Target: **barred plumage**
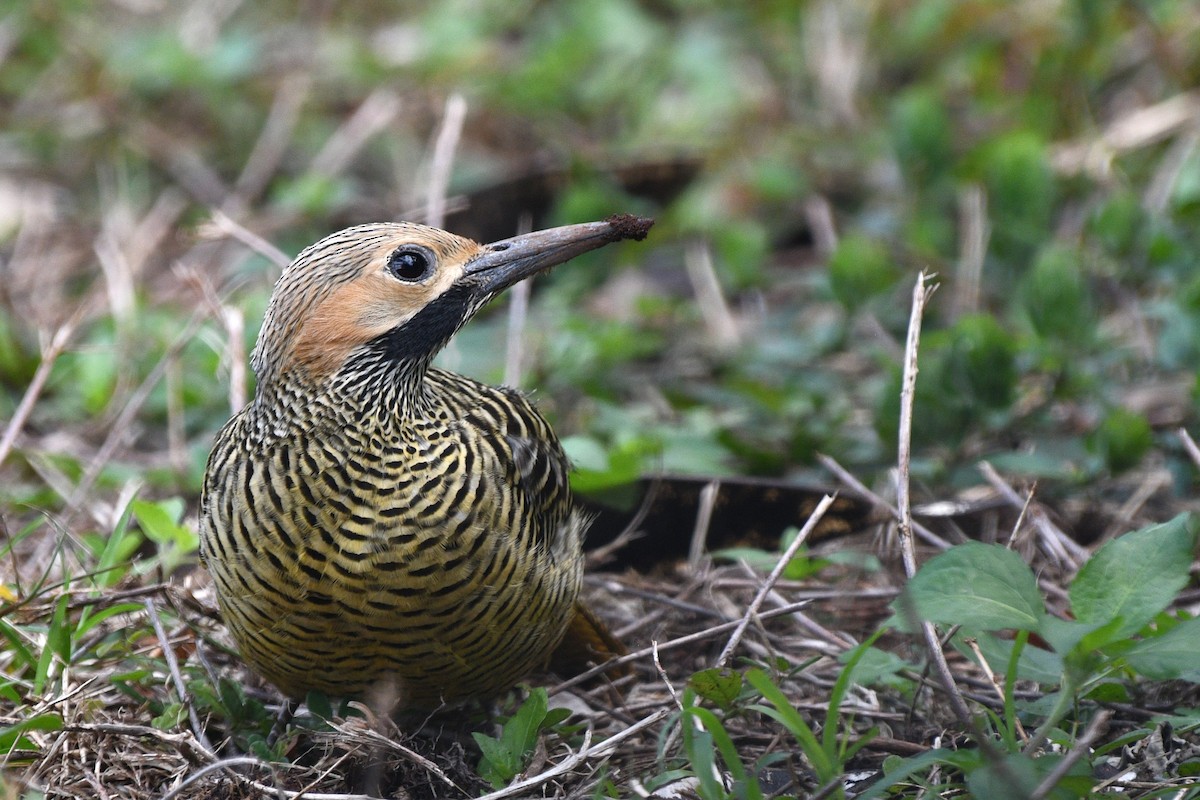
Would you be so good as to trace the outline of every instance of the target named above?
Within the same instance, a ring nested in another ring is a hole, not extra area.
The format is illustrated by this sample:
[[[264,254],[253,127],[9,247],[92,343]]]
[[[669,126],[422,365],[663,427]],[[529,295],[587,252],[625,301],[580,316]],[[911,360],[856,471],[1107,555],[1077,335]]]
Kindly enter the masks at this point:
[[[567,630],[592,623],[578,606],[585,518],[571,503],[566,456],[548,424],[523,395],[428,366],[433,356],[484,303],[517,280],[616,239],[644,237],[650,221],[615,217],[606,222],[554,229],[483,246],[432,228],[408,224],[363,225],[333,235],[304,251],[280,277],[252,360],[259,379],[255,399],[221,430],[207,468],[201,504],[202,555],[214,579],[223,615],[245,658],[259,673],[294,697],[314,688],[340,697],[361,695],[380,681],[393,683],[403,705],[419,708],[500,692],[546,661]]]

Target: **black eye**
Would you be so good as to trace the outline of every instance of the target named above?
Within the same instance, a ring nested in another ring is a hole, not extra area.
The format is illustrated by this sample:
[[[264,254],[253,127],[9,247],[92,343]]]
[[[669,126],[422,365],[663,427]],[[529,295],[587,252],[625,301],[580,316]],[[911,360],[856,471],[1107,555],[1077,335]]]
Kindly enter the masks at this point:
[[[396,250],[389,259],[387,267],[389,272],[398,279],[411,282],[419,281],[429,273],[433,261],[432,256],[423,249],[410,246],[404,246]]]

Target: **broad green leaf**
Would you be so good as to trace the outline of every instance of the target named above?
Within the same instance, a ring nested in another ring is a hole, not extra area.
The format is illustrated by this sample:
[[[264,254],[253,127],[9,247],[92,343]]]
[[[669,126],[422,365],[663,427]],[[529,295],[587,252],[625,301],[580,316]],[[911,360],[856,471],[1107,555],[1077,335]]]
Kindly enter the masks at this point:
[[[1070,586],[1069,594],[1074,615],[1081,623],[1104,624],[1119,617],[1123,620],[1118,635],[1128,636],[1142,628],[1166,607],[1187,582],[1197,538],[1196,517],[1183,513],[1170,521],[1127,534],[1103,545],[1080,570]]]
[[[62,717],[58,714],[48,713],[28,718],[14,725],[0,729],[0,754],[7,755],[14,749],[35,749],[35,745],[23,735],[31,731],[52,731],[61,729],[63,725]]]
[[[1062,619],[1048,616],[1044,620],[1039,632],[1054,650],[1058,654],[1065,655],[1079,648],[1084,640],[1090,637],[1089,646],[1095,643],[1094,633],[1105,628],[1105,624],[1097,623],[1086,623],[1075,620]],[[1101,638],[1110,641],[1113,631],[1110,627]]]
[[[1183,679],[1200,683],[1200,617],[1184,621],[1162,634],[1139,641],[1125,655],[1130,666],[1145,677],[1157,680]]]
[[[1020,680],[1032,681],[1045,685],[1058,685],[1062,677],[1063,663],[1061,656],[1056,653],[1027,643],[1021,651],[1017,664],[1017,675]],[[993,671],[999,674],[1005,671],[1010,660],[1015,642],[1009,639],[1003,639],[993,634],[984,632],[975,636],[978,647]],[[959,647],[960,652],[973,660],[974,656],[968,648]]]
[[[710,668],[693,674],[688,681],[688,685],[700,696],[723,709],[730,709],[741,691],[743,681],[741,674],[727,669]]]
[[[1033,760],[1019,753],[1015,753],[1005,756],[1002,763],[987,761],[978,769],[971,772],[967,777],[967,785],[970,791],[970,796],[998,800],[1023,800],[1031,795],[1038,782],[1038,776]]]
[[[502,740],[495,739],[479,732],[473,732],[473,736],[483,755],[479,771],[481,776],[498,788],[504,785],[516,772],[519,768],[514,764],[515,758]]]
[[[540,686],[532,690],[529,696],[514,716],[505,724],[503,736],[514,753],[522,755],[534,747],[541,725],[547,714],[548,702],[546,690]]]
[[[130,506],[144,533],[151,539],[160,544],[177,543],[185,547],[196,535],[177,522],[182,517],[183,503],[177,498],[156,502],[136,500],[131,501]]]
[[[974,631],[1014,628],[1036,631],[1044,615],[1044,605],[1032,572],[1017,554],[1001,546],[971,542],[955,547],[933,558],[920,569],[906,589],[921,619],[948,625],[957,624]],[[894,605],[899,614],[906,612],[901,600]]]
[[[874,647],[869,647],[861,655],[858,661],[850,670],[850,679],[854,684],[867,687],[882,683],[889,686],[896,686],[910,683],[907,679],[899,678],[897,674],[906,669],[910,669],[916,672],[920,669],[894,653]],[[839,656],[838,662],[845,663],[849,653],[844,653]]]

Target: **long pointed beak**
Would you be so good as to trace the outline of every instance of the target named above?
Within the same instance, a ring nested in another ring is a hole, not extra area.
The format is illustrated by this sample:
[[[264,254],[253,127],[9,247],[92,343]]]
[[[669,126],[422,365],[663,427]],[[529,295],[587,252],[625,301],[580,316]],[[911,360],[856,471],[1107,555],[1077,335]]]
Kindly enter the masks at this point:
[[[612,216],[603,221],[564,226],[520,235],[484,246],[482,253],[466,263],[465,276],[474,276],[482,293],[495,294],[529,276],[565,262],[576,256],[613,242],[629,239],[643,240],[655,220],[625,214]]]

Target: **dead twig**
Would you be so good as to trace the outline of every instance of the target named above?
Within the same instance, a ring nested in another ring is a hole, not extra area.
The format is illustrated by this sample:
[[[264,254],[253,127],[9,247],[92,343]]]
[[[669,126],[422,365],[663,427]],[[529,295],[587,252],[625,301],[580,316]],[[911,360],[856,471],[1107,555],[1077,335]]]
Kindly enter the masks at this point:
[[[731,312],[715,270],[710,247],[706,242],[698,240],[687,243],[684,256],[685,268],[707,331],[713,343],[720,348],[732,348],[740,342],[741,336],[737,320]]]
[[[928,285],[929,276],[922,272],[915,283],[905,354],[899,423],[897,500],[902,558],[907,576],[911,579],[916,574],[917,568],[914,541],[910,491],[911,435],[913,417],[921,324],[925,306],[936,287]],[[956,716],[966,728],[971,724],[970,712],[953,678],[932,621],[921,621],[921,628],[934,670],[947,693]]]
[[[616,666],[631,663],[654,653],[656,648],[660,651],[679,647],[716,636],[735,628],[742,623],[738,620],[724,623],[671,640],[638,650],[608,661],[560,683],[548,691],[552,695],[579,684]],[[759,616],[760,621],[792,613],[808,605],[808,600],[763,612]]]
[[[798,550],[805,542],[835,499],[835,495],[825,495],[800,531],[780,558],[749,605],[714,665],[718,668],[724,667],[740,641],[751,621],[757,613],[762,603]]]
[[[532,280],[523,280],[508,290],[509,298],[507,313],[506,341],[503,384],[517,389],[521,386],[524,349],[524,334],[532,285]],[[522,213],[516,232],[519,235],[532,231],[532,217],[527,213]],[[443,187],[443,200],[445,187]]]
[[[978,311],[980,305],[982,274],[990,231],[987,216],[987,197],[980,185],[972,184],[964,188],[958,199],[959,212],[960,250],[958,267],[955,277],[953,303],[952,303],[955,318]]]
[[[690,541],[688,560],[688,568],[694,572],[699,569],[704,552],[713,512],[720,489],[720,481],[714,480],[709,483],[701,490],[698,501],[698,509],[692,537]]]
[[[221,234],[234,239],[247,247],[254,252],[266,258],[281,270],[287,266],[293,259],[267,240],[246,228],[220,209],[213,209],[210,222],[212,227]]]
[[[330,137],[311,162],[309,169],[316,176],[331,178],[343,172],[362,148],[373,136],[391,125],[401,109],[401,99],[389,90],[377,89],[370,94],[353,113]]]
[[[1176,431],[1185,449],[1195,466],[1200,470],[1200,448],[1186,429],[1181,427]],[[0,462],[2,462],[2,457],[0,457]]]
[[[899,518],[899,511],[896,506],[868,488],[851,473],[843,467],[834,459],[824,454],[818,453],[817,458],[820,463],[828,469],[841,481],[861,496],[869,500],[878,508],[886,511],[894,518]],[[926,543],[942,550],[949,549],[953,544],[936,534],[927,527],[913,520],[912,524],[914,532]]]
[[[178,696],[187,709],[194,736],[204,750],[212,755],[213,749],[206,735],[200,721],[191,695],[182,676],[176,656],[151,598],[145,598],[143,604],[159,642]]]
[[[1041,800],[1047,796],[1080,759],[1087,755],[1093,742],[1106,731],[1113,712],[1107,709],[1101,709],[1088,725],[1084,732],[1076,741],[1065,757],[1061,759],[1039,784],[1029,796],[1030,800]]]
[[[1088,557],[1088,551],[1055,525],[1037,504],[1029,503],[1007,484],[990,463],[981,460],[978,465],[981,474],[985,479],[1013,508],[1024,509],[1028,506],[1028,516],[1040,535],[1040,539],[1048,555],[1076,570]]]
[[[69,342],[80,320],[82,313],[82,306],[72,318],[58,328],[43,351],[39,365],[0,440],[0,466],[4,462],[11,451],[16,439],[33,409],[57,360]]]
[[[456,149],[461,136],[468,107],[463,96],[456,92],[447,98],[442,121],[435,142],[430,169],[425,219],[427,224],[436,227],[442,227],[445,221],[446,209],[446,196]]]

